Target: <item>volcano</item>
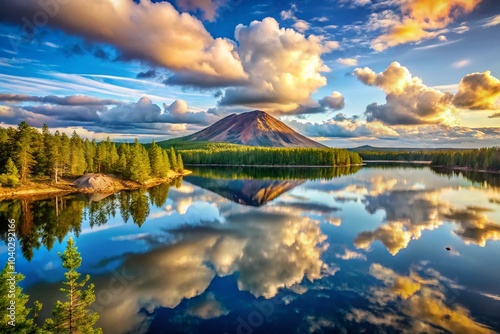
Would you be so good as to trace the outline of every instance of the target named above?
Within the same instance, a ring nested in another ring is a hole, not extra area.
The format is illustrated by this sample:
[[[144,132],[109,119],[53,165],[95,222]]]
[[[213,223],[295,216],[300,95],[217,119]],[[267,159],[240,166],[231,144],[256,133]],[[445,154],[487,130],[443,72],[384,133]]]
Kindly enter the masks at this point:
[[[208,127],[191,135],[181,138],[184,141],[198,141],[221,142],[253,146],[276,147],[296,147],[319,148],[327,147],[295,131],[280,121],[263,111],[256,110],[254,111],[238,114],[232,114],[220,120]]]

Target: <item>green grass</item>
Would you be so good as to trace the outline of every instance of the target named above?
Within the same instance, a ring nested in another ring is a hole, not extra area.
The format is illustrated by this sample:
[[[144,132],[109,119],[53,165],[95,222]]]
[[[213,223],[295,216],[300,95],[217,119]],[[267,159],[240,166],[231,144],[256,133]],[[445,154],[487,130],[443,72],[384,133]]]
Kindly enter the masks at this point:
[[[248,146],[236,144],[220,142],[195,141],[186,141],[181,138],[176,138],[168,140],[157,142],[157,146],[158,145],[163,148],[167,148],[174,147],[174,149],[178,151],[183,150],[195,150],[199,149],[203,150],[226,149],[248,148],[254,146]],[[147,144],[146,147],[147,147],[151,144]]]

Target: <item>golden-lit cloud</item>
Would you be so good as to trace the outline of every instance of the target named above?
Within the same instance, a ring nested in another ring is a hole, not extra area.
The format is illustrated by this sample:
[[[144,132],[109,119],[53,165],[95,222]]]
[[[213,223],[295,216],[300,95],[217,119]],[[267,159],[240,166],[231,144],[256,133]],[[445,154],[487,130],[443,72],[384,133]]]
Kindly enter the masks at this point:
[[[382,29],[384,33],[372,41],[372,48],[378,51],[382,51],[388,48],[411,42],[418,42],[424,39],[437,37],[442,34],[441,30],[445,28],[452,23],[458,18],[474,10],[481,0],[443,0],[439,1],[431,0],[404,0],[400,2],[393,2],[393,4],[399,4],[399,14],[391,13],[392,17],[390,21],[387,21]]]
[[[491,27],[498,25],[500,25],[500,14],[498,15],[496,15],[488,19],[484,25],[483,26],[484,28]]]
[[[358,60],[355,58],[338,58],[337,61],[339,63],[346,66],[357,66],[358,64]]]
[[[116,48],[123,60],[135,59],[148,62],[177,72],[178,75],[191,76],[192,80],[198,79],[216,85],[239,82],[248,78],[234,49],[234,43],[222,38],[213,38],[200,21],[187,13],[179,13],[169,2],[158,2],[154,3],[149,0],[143,0],[138,3],[127,0],[104,0],[96,2],[83,0],[64,1],[58,8],[58,13],[50,18],[49,24],[66,32],[84,37],[88,42],[105,43]],[[32,17],[39,9],[37,1],[25,1],[7,0],[2,3],[3,19],[17,24],[23,22],[18,18],[23,16]],[[212,1],[193,0],[185,1],[180,2],[193,4]]]
[[[444,290],[454,283],[431,268],[427,268],[426,272],[434,273],[433,278],[427,278],[412,269],[409,275],[401,275],[388,268],[374,262],[370,267],[370,274],[384,285],[371,287],[366,298],[372,303],[367,310],[354,308],[347,314],[346,319],[360,323],[367,322],[374,325],[390,327],[400,332],[417,333],[435,333],[437,328],[453,333],[466,333],[493,334],[494,332],[486,326],[473,319],[468,309],[458,304],[449,305]]]
[[[475,110],[493,110],[500,109],[500,80],[491,75],[490,70],[482,73],[474,73],[466,75],[460,82],[457,92],[453,99],[454,105],[459,108]]]
[[[378,87],[386,93],[386,104],[381,105],[374,103],[368,105],[365,112],[368,121],[373,121],[378,120],[387,124],[394,125],[408,125],[442,123],[453,123],[454,119],[450,112],[454,109],[450,103],[452,98],[452,93],[445,93],[425,85],[420,78],[414,77],[406,67],[402,66],[397,62],[393,62],[382,72],[378,74],[368,67],[362,68],[356,68],[354,72],[355,76],[366,85]]]
[[[236,48],[244,68],[249,74],[249,87],[243,87],[227,88],[220,102],[221,105],[243,105],[257,107],[270,111],[276,110],[289,111],[297,108],[298,104],[310,102],[312,93],[327,83],[326,79],[321,73],[329,70],[320,57],[326,51],[320,38],[313,35],[306,36],[291,29],[281,28],[275,19],[268,17],[261,21],[254,21],[248,26],[240,24],[236,27],[235,37],[240,46]]]

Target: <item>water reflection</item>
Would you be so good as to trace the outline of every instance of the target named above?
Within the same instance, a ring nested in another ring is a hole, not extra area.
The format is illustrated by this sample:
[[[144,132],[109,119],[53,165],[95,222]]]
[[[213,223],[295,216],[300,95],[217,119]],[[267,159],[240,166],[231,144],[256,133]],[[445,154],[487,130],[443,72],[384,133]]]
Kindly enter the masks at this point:
[[[13,218],[16,222],[16,232],[23,256],[30,261],[34,255],[34,250],[38,250],[42,246],[51,251],[56,239],[60,242],[70,233],[80,236],[82,225],[82,220],[88,221],[89,227],[92,228],[105,225],[109,219],[116,216],[118,211],[125,223],[131,219],[139,228],[146,220],[150,211],[150,205],[160,206],[166,201],[171,184],[163,184],[147,190],[147,196],[145,190],[131,191],[125,191],[115,194],[74,194],[63,196],[47,197],[47,196],[0,201],[0,237],[6,242],[8,231],[6,221]]]
[[[500,189],[485,183],[469,180],[458,174],[439,174],[428,168],[383,168],[335,171],[319,169],[305,176],[287,169],[261,170],[253,174],[252,169],[197,170],[184,180],[141,191],[123,192],[105,197],[74,195],[57,198],[0,202],[1,216],[17,218],[20,243],[27,261],[18,260],[19,270],[27,276],[29,295],[49,304],[56,296],[62,271],[50,265],[67,234],[79,235],[77,241],[84,260],[83,271],[91,273],[97,295],[96,309],[101,315],[100,325],[106,333],[218,332],[237,333],[239,328],[249,328],[255,333],[288,332],[364,332],[490,333],[500,330],[500,290],[498,286],[500,246]],[[250,324],[248,316],[259,310],[254,303],[271,302],[274,310],[256,327]],[[118,293],[108,294],[110,282],[120,274],[123,282]]]
[[[357,323],[367,323],[375,328],[385,327],[394,329],[403,333],[432,333],[445,331],[453,333],[494,333],[494,331],[479,323],[472,318],[469,310],[459,305],[450,306],[447,302],[447,294],[454,282],[431,268],[426,268],[425,263],[411,267],[409,275],[400,275],[391,269],[377,263],[372,263],[369,269],[369,274],[382,284],[369,287],[365,296],[370,305],[369,309],[353,308],[346,318]]]

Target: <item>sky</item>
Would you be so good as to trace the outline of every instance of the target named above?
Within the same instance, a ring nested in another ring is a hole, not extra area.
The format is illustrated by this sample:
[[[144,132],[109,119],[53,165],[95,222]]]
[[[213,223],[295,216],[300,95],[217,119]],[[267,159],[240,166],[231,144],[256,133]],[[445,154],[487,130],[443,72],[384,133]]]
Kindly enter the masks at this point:
[[[23,120],[40,129],[46,123],[50,129],[100,140],[109,137],[117,142],[138,138],[142,141],[159,140],[183,136],[198,131],[229,114],[257,110],[266,111],[301,133],[332,147],[354,147],[362,145],[423,148],[499,146],[500,139],[500,0],[306,0],[302,1],[192,0],[153,1],[142,0],[3,0],[0,15],[0,127],[15,126]]]

